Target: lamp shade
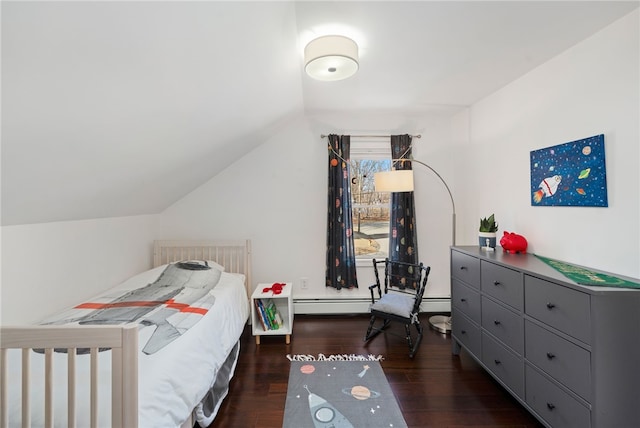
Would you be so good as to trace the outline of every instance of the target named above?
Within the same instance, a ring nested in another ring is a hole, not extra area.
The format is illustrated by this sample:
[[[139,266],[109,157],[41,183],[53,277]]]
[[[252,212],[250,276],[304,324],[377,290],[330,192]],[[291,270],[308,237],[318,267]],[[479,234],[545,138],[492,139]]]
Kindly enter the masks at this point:
[[[358,46],[352,39],[342,36],[331,35],[319,37],[313,40],[307,44],[304,51],[305,63],[305,71],[311,77],[318,80],[329,81],[335,81],[345,79],[353,75],[358,69]]]
[[[409,192],[414,190],[413,171],[411,170],[394,170],[392,171],[387,171],[379,172],[374,174],[374,180],[375,190],[379,192]]]

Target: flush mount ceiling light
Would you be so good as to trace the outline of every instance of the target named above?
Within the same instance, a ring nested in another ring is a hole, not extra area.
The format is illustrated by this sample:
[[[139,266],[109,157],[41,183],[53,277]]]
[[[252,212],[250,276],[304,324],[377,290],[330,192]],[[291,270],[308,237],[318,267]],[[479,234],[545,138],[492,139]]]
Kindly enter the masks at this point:
[[[305,62],[305,71],[311,77],[318,80],[329,81],[335,81],[345,79],[353,75],[358,69],[358,46],[352,39],[342,36],[330,35],[317,38],[308,43],[304,50]]]

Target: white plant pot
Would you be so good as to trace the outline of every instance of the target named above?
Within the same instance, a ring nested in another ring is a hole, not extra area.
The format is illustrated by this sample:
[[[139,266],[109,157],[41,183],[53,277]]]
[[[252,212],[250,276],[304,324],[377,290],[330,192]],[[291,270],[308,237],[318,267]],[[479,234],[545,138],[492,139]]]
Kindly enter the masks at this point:
[[[495,248],[496,246],[496,232],[479,232],[479,246],[482,247],[486,247]]]

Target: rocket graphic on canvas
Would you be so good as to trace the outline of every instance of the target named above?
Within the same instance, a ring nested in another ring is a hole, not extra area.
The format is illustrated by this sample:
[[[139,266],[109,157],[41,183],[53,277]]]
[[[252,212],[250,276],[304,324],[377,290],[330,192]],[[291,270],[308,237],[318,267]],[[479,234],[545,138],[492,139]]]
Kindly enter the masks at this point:
[[[562,176],[557,175],[543,179],[539,186],[539,190],[533,193],[533,198],[534,202],[539,203],[543,197],[547,197],[552,196],[555,194],[562,179]]]

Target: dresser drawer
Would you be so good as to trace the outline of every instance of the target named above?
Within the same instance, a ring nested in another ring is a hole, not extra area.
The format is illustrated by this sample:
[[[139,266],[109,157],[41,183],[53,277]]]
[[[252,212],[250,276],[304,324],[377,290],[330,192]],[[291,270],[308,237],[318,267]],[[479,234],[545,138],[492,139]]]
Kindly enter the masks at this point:
[[[457,311],[453,311],[454,314],[452,318],[452,334],[457,339],[459,343],[466,347],[471,353],[480,358],[481,343],[480,328],[471,321],[464,315]]]
[[[525,310],[527,314],[561,331],[590,345],[591,320],[590,315],[590,295],[534,277],[525,275],[525,290],[526,306]]]
[[[524,331],[523,320],[522,316],[493,301],[489,298],[482,296],[482,327],[495,336],[505,344],[510,347],[517,353],[522,355],[524,350],[524,340],[523,335]]]
[[[584,349],[529,321],[525,321],[525,351],[526,359],[534,364],[587,401],[591,402],[591,353]]]
[[[520,272],[486,261],[481,261],[481,288],[483,292],[494,297],[499,300],[513,307],[518,310],[522,311],[523,307],[523,286],[522,275]]]
[[[452,281],[452,303],[455,308],[462,312],[474,321],[479,324],[481,320],[480,313],[480,295],[478,291],[466,286],[458,280],[454,279]]]
[[[487,334],[482,332],[482,360],[485,366],[498,378],[514,393],[519,397],[524,398],[524,365],[522,359],[510,351],[492,338]]]
[[[451,275],[456,278],[476,288],[480,288],[480,260],[474,257],[455,251],[451,251]]]
[[[527,365],[525,369],[526,388],[525,392],[526,396],[525,400],[528,405],[552,427],[565,428],[589,428],[591,425],[591,420],[590,409],[582,404],[534,369]]]

